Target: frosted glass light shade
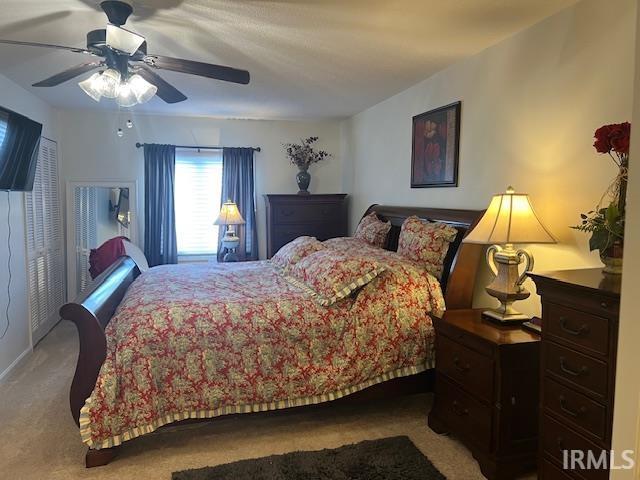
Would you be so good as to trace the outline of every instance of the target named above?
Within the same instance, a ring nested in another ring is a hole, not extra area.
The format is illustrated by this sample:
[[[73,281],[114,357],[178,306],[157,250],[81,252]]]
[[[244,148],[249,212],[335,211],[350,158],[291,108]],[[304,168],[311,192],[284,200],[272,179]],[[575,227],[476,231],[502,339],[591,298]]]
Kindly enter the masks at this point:
[[[136,97],[133,91],[128,82],[122,82],[118,88],[118,93],[116,99],[116,103],[121,107],[130,107],[136,105],[138,102]]]
[[[139,103],[144,103],[148,101],[155,95],[157,91],[157,87],[144,79],[144,78],[137,74],[134,74],[129,78],[128,83],[136,98]]]
[[[527,194],[516,193],[510,186],[506,193],[494,195],[488,208],[479,222],[462,242],[468,243],[489,244],[540,243],[556,243],[555,239],[547,229],[541,223],[534,211]]]
[[[102,96],[102,92],[98,85],[100,73],[96,72],[87,79],[78,83],[78,84],[83,91],[94,100],[97,102],[99,102]]]
[[[120,84],[121,76],[120,72],[114,69],[108,68],[110,69],[105,70],[99,78],[100,80],[100,84],[99,89],[100,87],[102,95],[108,98],[116,98],[118,95],[118,88]]]
[[[240,225],[245,224],[245,220],[242,217],[235,203],[230,201],[228,201],[222,204],[220,213],[214,222],[215,225]]]

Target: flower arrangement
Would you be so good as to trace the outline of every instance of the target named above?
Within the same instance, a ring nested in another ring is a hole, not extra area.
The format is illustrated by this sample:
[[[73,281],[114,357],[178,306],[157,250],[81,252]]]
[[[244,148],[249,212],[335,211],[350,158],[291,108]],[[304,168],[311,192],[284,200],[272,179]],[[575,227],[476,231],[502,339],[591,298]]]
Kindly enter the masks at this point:
[[[618,124],[604,125],[596,130],[594,135],[595,139],[594,147],[598,153],[607,154],[617,167],[618,173],[615,179],[610,185],[601,198],[600,202],[594,210],[581,214],[581,224],[571,228],[592,234],[589,243],[591,250],[599,250],[604,262],[607,257],[621,258],[624,239],[625,208],[629,159],[630,131],[632,126],[627,122]]]
[[[318,137],[309,137],[300,141],[302,143],[287,143],[283,144],[284,147],[291,164],[295,165],[301,169],[308,169],[310,164],[319,162],[331,156],[332,155],[322,150],[314,151],[313,144],[318,141]]]

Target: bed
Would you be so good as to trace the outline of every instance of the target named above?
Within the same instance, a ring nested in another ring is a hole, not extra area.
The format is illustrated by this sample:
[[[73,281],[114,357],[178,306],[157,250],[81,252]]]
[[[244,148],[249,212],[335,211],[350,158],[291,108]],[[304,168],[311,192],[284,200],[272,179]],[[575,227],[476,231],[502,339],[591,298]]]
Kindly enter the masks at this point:
[[[302,406],[338,399],[358,392],[410,381],[433,368],[433,331],[428,315],[439,315],[444,308],[468,308],[471,304],[481,247],[460,243],[467,231],[482,216],[480,211],[416,208],[373,205],[367,211],[393,224],[384,250],[365,246],[354,239],[333,239],[325,242],[328,247],[345,252],[358,250],[385,265],[386,273],[356,294],[329,307],[319,305],[269,262],[156,267],[142,275],[129,257],[122,257],[96,280],[87,292],[61,309],[61,316],[76,323],[81,346],[70,394],[71,412],[80,429],[83,442],[89,446],[86,459],[87,467],[107,464],[120,444],[173,422]],[[418,274],[395,253],[401,224],[411,215],[452,225],[458,232],[448,251],[440,281]]]

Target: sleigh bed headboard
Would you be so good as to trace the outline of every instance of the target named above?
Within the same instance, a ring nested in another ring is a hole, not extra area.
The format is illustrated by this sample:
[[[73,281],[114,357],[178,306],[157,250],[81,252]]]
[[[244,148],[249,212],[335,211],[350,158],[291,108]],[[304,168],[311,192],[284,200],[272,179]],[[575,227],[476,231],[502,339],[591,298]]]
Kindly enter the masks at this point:
[[[484,212],[483,210],[468,210],[394,206],[373,204],[369,207],[363,216],[368,215],[373,212],[382,220],[391,222],[392,227],[389,234],[386,246],[386,250],[397,251],[400,229],[404,221],[411,216],[416,216],[424,220],[449,224],[458,230],[458,234],[450,246],[445,262],[441,282],[446,304],[448,309],[471,308],[472,304],[476,275],[483,252],[482,246],[473,244],[463,244],[462,239],[480,219]]]

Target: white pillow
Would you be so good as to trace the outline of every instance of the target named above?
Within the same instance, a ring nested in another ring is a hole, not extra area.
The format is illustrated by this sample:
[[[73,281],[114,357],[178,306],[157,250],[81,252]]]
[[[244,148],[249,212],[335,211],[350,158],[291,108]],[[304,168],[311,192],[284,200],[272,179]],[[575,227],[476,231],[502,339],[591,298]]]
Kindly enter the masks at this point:
[[[149,268],[148,262],[144,254],[140,248],[134,244],[128,241],[123,239],[123,244],[127,255],[132,258],[138,267],[141,273],[146,272]]]

